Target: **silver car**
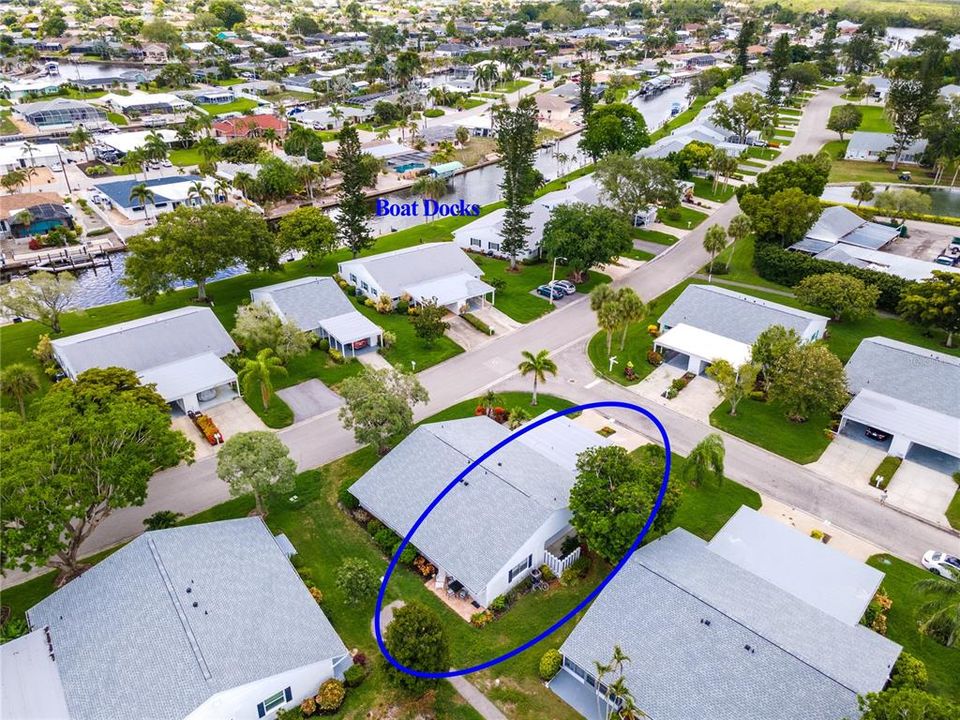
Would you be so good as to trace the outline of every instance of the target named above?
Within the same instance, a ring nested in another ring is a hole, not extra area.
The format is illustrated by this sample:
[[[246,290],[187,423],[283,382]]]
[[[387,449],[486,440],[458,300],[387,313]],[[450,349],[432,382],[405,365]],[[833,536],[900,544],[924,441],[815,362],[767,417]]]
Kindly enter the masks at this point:
[[[930,550],[925,553],[922,559],[922,565],[931,572],[939,575],[944,578],[956,581],[960,581],[960,558],[955,557],[943,552]]]

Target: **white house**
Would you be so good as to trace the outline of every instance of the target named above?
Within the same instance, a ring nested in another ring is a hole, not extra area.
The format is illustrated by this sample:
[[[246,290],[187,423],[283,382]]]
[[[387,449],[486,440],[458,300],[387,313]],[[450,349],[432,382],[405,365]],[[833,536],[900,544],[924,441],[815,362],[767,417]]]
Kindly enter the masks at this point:
[[[331,677],[340,677],[351,663],[350,654],[288,560],[296,552],[284,536],[274,537],[260,518],[247,518],[146,532],[27,611],[31,634],[2,649],[2,696],[5,717],[27,720],[115,720],[137,707],[136,715],[153,720],[252,720],[275,717],[277,710],[293,708]]]
[[[463,479],[428,516],[412,538],[412,544],[438,568],[437,585],[454,580],[463,586],[476,603],[484,607],[522,580],[532,568],[545,564],[555,570],[572,561],[562,557],[559,548],[565,538],[573,535],[568,506],[569,492],[576,480],[576,455],[593,446],[608,445],[609,441],[563,417],[539,426],[498,451]],[[361,505],[397,534],[405,535],[429,503],[478,456],[510,435],[510,431],[487,416],[421,425],[348,489]]]
[[[251,300],[265,304],[284,321],[290,321],[302,330],[312,332],[328,340],[335,349],[346,355],[356,355],[358,351],[379,347],[383,333],[382,329],[357,310],[332,277],[307,277],[251,290]]]
[[[59,162],[61,157],[60,146],[55,143],[33,143],[26,141],[15,141],[0,145],[0,173],[6,174],[12,170],[43,166],[49,167]]]
[[[482,271],[456,244],[444,242],[419,245],[394,251],[350,260],[339,263],[339,274],[363,296],[376,300],[384,293],[396,303],[404,296],[409,296],[413,304],[434,301],[456,315],[482,307],[488,294],[494,299],[495,289],[481,280]]]
[[[960,469],[960,358],[883,337],[870,337],[861,342],[845,367],[848,389],[854,397],[843,411],[839,432],[862,434],[866,427],[877,429],[890,434],[888,454],[934,464],[951,472]]]
[[[341,128],[344,124],[364,122],[373,116],[373,111],[367,108],[360,108],[345,106],[340,106],[336,109],[329,107],[322,107],[310,110],[295,115],[291,118],[296,122],[315,130],[333,130]]]
[[[236,398],[239,393],[236,373],[221,359],[238,351],[237,346],[211,310],[203,307],[187,307],[52,340],[54,357],[71,380],[90,368],[122,367],[136,372],[143,384],[153,384],[164,400],[184,412],[195,411]]]
[[[690,372],[700,374],[716,359],[728,360],[735,368],[749,360],[752,344],[763,331],[776,324],[795,331],[803,343],[813,341],[824,336],[829,318],[711,285],[689,285],[662,315],[659,320],[660,334],[654,342],[655,349],[663,354],[666,362],[683,366]]]
[[[105,105],[115,112],[132,117],[137,117],[145,115],[182,113],[190,111],[193,107],[190,102],[170,93],[147,93],[135,90],[128,95],[109,93],[100,98],[95,102]]]
[[[892,160],[895,155],[896,142],[892,133],[856,131],[851,135],[844,157],[845,160],[878,161],[882,158],[888,158]],[[929,141],[921,138],[914,140],[905,146],[900,157],[900,163],[915,164],[919,163]]]
[[[145,147],[149,135],[157,134],[168,146],[177,141],[176,131],[166,129],[159,129],[150,131],[133,131],[96,135],[94,140],[97,144],[105,147],[121,157],[128,153]]]
[[[214,181],[205,176],[191,175],[175,175],[164,177],[147,179],[141,183],[140,179],[124,180],[95,184],[96,190],[108,199],[111,206],[130,220],[137,221],[155,217],[159,214],[172,211],[181,205],[198,206],[212,202],[222,202],[227,198],[217,194]],[[136,197],[131,196],[133,188],[144,183],[153,195],[145,203]],[[198,185],[204,190],[202,196],[197,189]]]
[[[830,720],[859,717],[858,696],[883,690],[902,647],[858,622],[884,575],[789,527],[744,507],[708,543],[679,527],[636,551],[615,578],[606,586],[560,648],[563,669],[550,681],[549,688],[589,720],[605,717],[607,685],[596,678],[595,661],[608,659],[615,644],[632,660],[623,665],[623,675],[636,706],[656,720],[689,720],[696,718],[751,720]],[[623,699],[613,698],[614,712]],[[618,674],[607,675],[606,684]]]

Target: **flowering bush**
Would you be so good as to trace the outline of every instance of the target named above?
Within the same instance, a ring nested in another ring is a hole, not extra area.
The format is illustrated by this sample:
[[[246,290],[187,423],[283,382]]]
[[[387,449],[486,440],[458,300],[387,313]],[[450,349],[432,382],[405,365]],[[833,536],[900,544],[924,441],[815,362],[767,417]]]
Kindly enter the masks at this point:
[[[344,700],[346,693],[345,687],[341,681],[331,678],[323,683],[320,687],[318,693],[315,698],[317,709],[322,713],[331,714],[339,710]]]
[[[507,420],[509,412],[504,408],[499,406],[493,408],[492,417],[495,421],[502,424]]]
[[[322,604],[323,600],[323,594],[321,590],[315,587],[309,587],[309,592],[318,605]]]
[[[392,298],[385,293],[381,293],[376,301],[375,306],[378,313],[385,314],[390,313],[393,308]]]
[[[486,409],[483,405],[478,405],[475,409],[475,416],[479,416],[486,415]]]
[[[547,681],[551,680],[560,670],[562,663],[562,657],[559,651],[555,649],[550,649],[545,652],[541,658],[539,664],[539,674],[542,680]]]
[[[422,556],[418,556],[413,563],[414,568],[424,577],[432,577],[436,572],[436,568],[427,559]]]
[[[344,361],[344,355],[340,351],[333,348],[330,348],[328,351],[329,356],[335,363],[340,364]]]
[[[493,613],[488,610],[483,610],[472,615],[470,621],[473,626],[477,628],[481,628],[493,621],[494,617]]]
[[[658,366],[663,363],[663,358],[661,354],[657,351],[650,349],[646,355],[646,359],[648,363],[654,366]]]
[[[317,708],[316,702],[313,697],[308,697],[301,703],[300,708],[302,713],[306,718],[312,715],[316,712]]]
[[[654,324],[647,325],[647,333],[653,337],[657,337],[660,333],[659,332],[658,326]]]

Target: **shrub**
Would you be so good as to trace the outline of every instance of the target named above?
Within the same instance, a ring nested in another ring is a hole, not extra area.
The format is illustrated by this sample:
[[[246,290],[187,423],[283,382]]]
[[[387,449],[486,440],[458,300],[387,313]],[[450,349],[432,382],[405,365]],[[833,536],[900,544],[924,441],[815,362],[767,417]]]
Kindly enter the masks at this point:
[[[668,399],[672,399],[676,398],[679,393],[677,389],[672,386],[663,394]]]
[[[317,710],[316,700],[312,697],[308,697],[301,703],[300,708],[302,714],[306,717],[313,715]]]
[[[409,303],[406,301],[401,299],[397,304],[394,311],[398,314],[405,315],[407,314],[410,307]]]
[[[329,352],[330,348],[330,343],[328,339],[324,338],[319,341],[317,348],[322,352]]]
[[[342,487],[338,493],[338,501],[346,510],[351,511],[357,509],[360,505],[359,500],[350,493],[348,487]]]
[[[347,688],[355,688],[361,685],[366,676],[366,673],[363,667],[358,665],[354,664],[345,671],[344,676],[344,683]]]
[[[409,542],[404,548],[400,555],[398,562],[403,565],[412,566],[416,559],[417,555],[416,550]],[[391,555],[395,554],[400,545],[399,541],[393,548]]]
[[[98,228],[87,232],[87,237],[95,237],[102,236],[108,234],[112,232],[112,228],[108,227],[104,227],[102,228]]]
[[[493,329],[483,321],[471,313],[465,313],[460,316],[476,329],[485,334],[490,335],[494,334]]]
[[[494,614],[489,610],[485,610],[473,614],[471,617],[470,622],[475,628],[482,628],[494,620]]]
[[[334,713],[340,708],[344,700],[346,693],[343,683],[338,680],[331,678],[324,682],[320,687],[315,699],[318,710],[323,713]]]
[[[902,463],[903,459],[895,456],[887,455],[880,463],[871,476],[870,485],[884,490]]]
[[[504,595],[499,595],[489,604],[488,609],[496,613],[504,612],[507,608],[506,599]]]
[[[541,679],[545,681],[551,680],[560,670],[562,663],[562,657],[558,650],[554,649],[549,649],[542,656],[539,663],[539,674]]]
[[[386,314],[391,312],[393,308],[393,302],[391,297],[385,293],[381,293],[378,298],[375,304],[375,307],[378,313],[382,314]]]
[[[902,652],[896,662],[891,673],[891,687],[898,688],[912,688],[923,691],[928,685],[928,674],[926,666],[923,661],[906,652]]]
[[[860,623],[865,625],[881,635],[885,635],[887,631],[887,615],[892,605],[892,601],[886,594],[883,588],[880,588],[875,595],[869,604]]]
[[[344,355],[339,351],[333,348],[331,348],[327,351],[330,358],[337,364],[342,364],[344,361]]]
[[[347,558],[337,570],[336,579],[337,586],[343,593],[346,604],[353,605],[363,602],[375,593],[379,584],[378,577],[373,568],[367,561],[357,558]]]
[[[374,535],[374,541],[385,553],[389,552],[397,546],[401,538],[388,528],[383,528]]]
[[[760,402],[766,402],[766,396],[764,392],[756,390],[749,392],[749,399]]]
[[[569,569],[575,572],[579,578],[584,579],[589,572],[591,564],[589,557],[583,553],[579,558],[572,563]]]
[[[564,558],[576,550],[580,545],[579,537],[575,536],[570,536],[565,538],[561,546],[561,554]]]
[[[362,667],[366,667],[367,663],[367,658],[365,654],[361,652],[357,652],[352,658],[355,665]]]
[[[395,345],[397,341],[397,337],[395,332],[388,330],[384,330],[381,337],[382,346],[386,348],[391,347]]]
[[[649,324],[647,327],[648,334],[655,338],[659,335],[659,330],[657,324]]]
[[[551,569],[547,566],[543,564],[540,569],[543,581],[549,582],[557,578]]]
[[[373,299],[369,298],[365,298],[367,299],[364,299],[364,304],[366,307],[373,308],[377,305],[376,304]]]
[[[560,579],[561,584],[567,586],[575,583],[578,578],[576,572],[572,568],[568,568],[562,572]]]
[[[369,521],[366,525],[365,528],[370,535],[375,536],[384,526],[378,519],[374,518]]]
[[[430,563],[424,556],[418,556],[413,563],[413,567],[425,578],[433,576],[435,574],[436,570],[435,566]]]
[[[310,594],[319,606],[323,603],[323,594],[321,590],[313,586],[309,587]]]
[[[819,260],[801,253],[791,252],[770,243],[757,242],[756,246],[753,265],[759,276],[767,280],[792,287],[796,286],[805,278],[811,275],[833,272],[850,275],[878,288],[880,293],[876,308],[889,312],[896,313],[902,293],[911,283],[903,278],[895,275],[824,260]]]
[[[437,108],[431,108],[423,111],[423,115],[428,118],[435,118],[440,117],[444,115],[444,110]]]
[[[661,354],[653,349],[647,351],[646,355],[646,359],[648,363],[654,366],[658,366],[663,363],[663,358]]]

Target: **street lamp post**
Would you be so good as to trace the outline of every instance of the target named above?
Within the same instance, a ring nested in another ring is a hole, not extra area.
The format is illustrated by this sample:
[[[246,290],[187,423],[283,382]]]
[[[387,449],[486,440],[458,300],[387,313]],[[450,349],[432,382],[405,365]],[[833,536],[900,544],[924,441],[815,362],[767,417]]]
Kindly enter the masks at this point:
[[[557,261],[560,260],[567,262],[569,258],[558,256],[553,258],[552,270],[550,286],[549,286],[551,290],[550,294],[550,298],[551,304],[555,306],[554,290],[555,286],[555,280]]]

